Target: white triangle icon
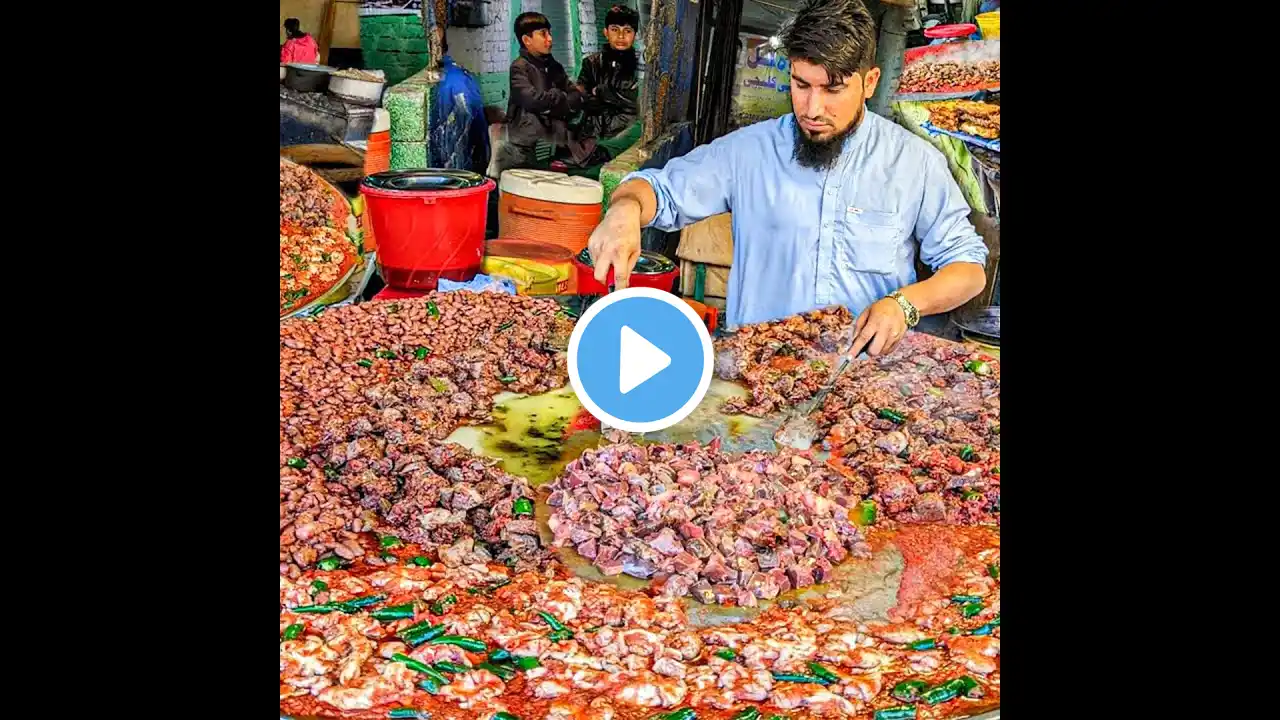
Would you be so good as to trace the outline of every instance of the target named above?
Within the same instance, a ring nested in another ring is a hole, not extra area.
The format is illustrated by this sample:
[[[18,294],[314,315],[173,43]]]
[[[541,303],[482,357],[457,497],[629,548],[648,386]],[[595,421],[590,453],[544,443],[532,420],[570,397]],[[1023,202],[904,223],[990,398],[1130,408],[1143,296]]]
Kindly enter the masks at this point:
[[[620,333],[619,390],[621,394],[626,394],[669,366],[672,362],[670,356],[648,341],[629,327],[624,325]]]

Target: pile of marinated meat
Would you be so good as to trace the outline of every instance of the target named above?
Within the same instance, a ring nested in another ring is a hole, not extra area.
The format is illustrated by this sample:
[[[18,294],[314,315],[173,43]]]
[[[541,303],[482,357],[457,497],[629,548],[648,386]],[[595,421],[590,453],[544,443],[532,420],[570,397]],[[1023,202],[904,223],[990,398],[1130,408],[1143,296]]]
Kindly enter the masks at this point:
[[[495,561],[528,570],[545,560],[533,518],[533,493],[526,480],[503,472],[494,461],[477,458],[456,445],[444,444],[408,433],[392,441],[392,433],[356,431],[351,437],[321,444],[307,451],[283,445],[280,472],[281,574],[295,577],[329,555],[346,562],[366,555],[358,533],[370,531],[435,549],[434,556],[450,565]],[[382,564],[382,557],[366,557],[368,564]]]
[[[864,623],[844,618],[840,605],[768,610],[750,623],[693,628],[679,602],[567,577],[562,566],[550,566],[542,572],[514,574],[498,565],[420,566],[408,561],[421,551],[411,545],[389,549],[401,562],[371,568],[358,559],[349,569],[312,571],[280,581],[280,708],[283,715],[302,716],[492,718],[603,720],[663,716],[682,717],[869,717],[882,709],[890,717],[969,715],[998,705],[1001,682],[999,548],[988,546],[956,564],[935,590],[915,603],[916,613],[888,623]]]
[[[889,355],[855,362],[841,378],[816,414],[817,425],[827,432],[823,446],[832,452],[832,464],[845,473],[868,481],[879,507],[895,520],[957,524],[999,524],[1000,476],[1000,390],[998,361],[957,344],[920,333],[909,333]]]
[[[553,300],[495,293],[458,291],[402,300],[372,302],[332,309],[313,319],[286,320],[280,327],[280,374],[281,440],[305,446],[344,438],[352,432],[381,428],[392,434],[414,432],[443,439],[462,423],[488,421],[494,395],[502,391],[536,394],[562,387],[567,380],[565,356],[546,348],[561,343],[573,325]]]
[[[839,305],[771,322],[745,326],[729,337],[716,341],[717,373],[725,380],[742,380],[751,392],[751,398],[730,398],[721,408],[725,414],[744,414],[761,417],[775,410],[797,404],[809,399],[830,380],[841,352],[846,351],[852,340],[853,317],[847,308]]]
[[[973,62],[939,61],[925,59],[909,64],[900,76],[898,93],[934,93],[1000,87],[1000,60],[984,60]]]
[[[280,162],[280,217],[282,233],[325,227],[334,227],[340,230],[345,229],[345,221],[350,209],[345,200],[336,196],[335,191],[310,169],[282,158]]]
[[[308,302],[332,289],[354,263],[357,249],[342,231],[327,227],[319,227],[287,234],[282,230],[280,237],[280,311],[281,315],[305,306]]]
[[[613,445],[585,452],[552,483],[548,503],[553,509],[549,524],[557,546],[571,545],[606,575],[624,573],[638,578],[664,577],[663,594],[676,597],[688,594],[703,602],[752,607],[789,589],[803,587],[829,579],[833,566],[850,556],[870,557],[870,551],[849,513],[868,491],[866,482],[854,476],[848,477],[787,449],[777,455],[757,451],[735,456],[723,454],[715,441],[710,445]]]

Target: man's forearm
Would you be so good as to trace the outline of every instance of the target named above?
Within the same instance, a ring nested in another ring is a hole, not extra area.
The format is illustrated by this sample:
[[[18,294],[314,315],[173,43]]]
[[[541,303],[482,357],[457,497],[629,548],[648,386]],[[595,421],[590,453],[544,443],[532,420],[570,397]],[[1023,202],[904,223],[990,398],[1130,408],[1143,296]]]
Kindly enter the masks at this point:
[[[611,197],[609,213],[620,212],[638,212],[639,226],[643,227],[653,222],[657,211],[657,197],[652,187],[647,181],[640,179],[633,179],[620,185]]]
[[[939,269],[936,273],[926,280],[901,288],[902,295],[916,307],[921,316],[941,313],[957,308],[979,294],[985,286],[985,271],[983,266],[976,263],[954,262]]]

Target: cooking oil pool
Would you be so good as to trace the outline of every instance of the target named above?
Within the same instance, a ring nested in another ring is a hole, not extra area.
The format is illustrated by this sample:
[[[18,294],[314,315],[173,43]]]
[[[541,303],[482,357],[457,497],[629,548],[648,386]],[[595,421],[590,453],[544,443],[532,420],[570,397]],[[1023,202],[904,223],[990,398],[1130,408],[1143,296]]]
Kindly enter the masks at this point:
[[[579,456],[585,449],[597,446],[600,437],[597,432],[580,431],[565,439],[564,431],[583,408],[570,386],[541,395],[529,396],[506,393],[497,396],[492,414],[494,422],[487,425],[458,428],[447,440],[463,446],[483,456],[500,460],[505,471],[528,479],[534,487],[552,481],[568,462]]]

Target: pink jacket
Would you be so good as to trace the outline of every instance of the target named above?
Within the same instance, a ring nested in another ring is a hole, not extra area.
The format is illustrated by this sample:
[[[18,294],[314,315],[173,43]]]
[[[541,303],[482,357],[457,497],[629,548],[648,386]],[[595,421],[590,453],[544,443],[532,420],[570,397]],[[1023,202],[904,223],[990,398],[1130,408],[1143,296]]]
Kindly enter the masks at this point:
[[[280,63],[303,63],[314,64],[318,62],[318,45],[310,34],[306,34],[299,38],[288,39],[282,47]]]

